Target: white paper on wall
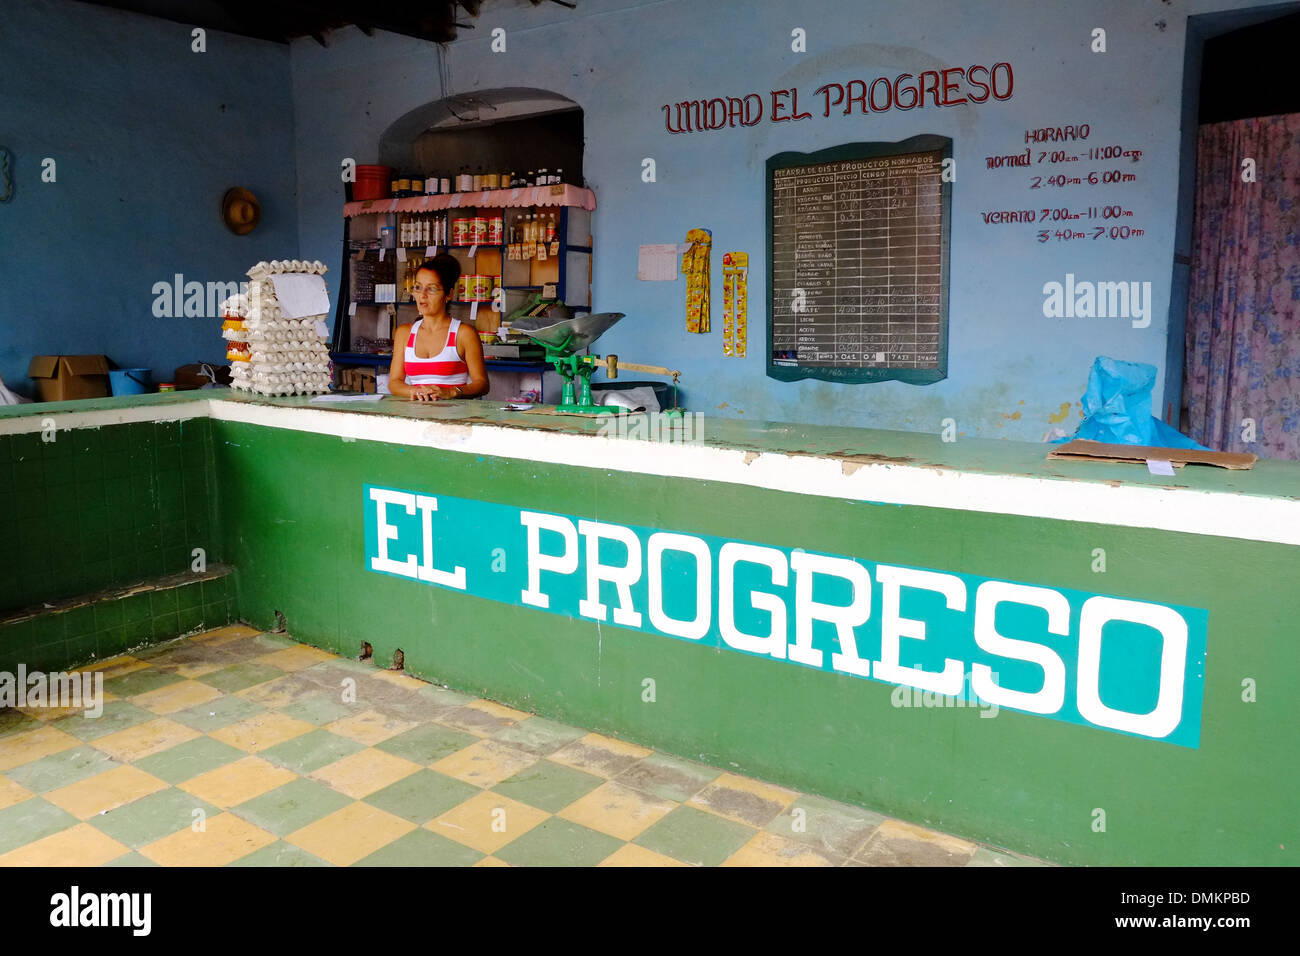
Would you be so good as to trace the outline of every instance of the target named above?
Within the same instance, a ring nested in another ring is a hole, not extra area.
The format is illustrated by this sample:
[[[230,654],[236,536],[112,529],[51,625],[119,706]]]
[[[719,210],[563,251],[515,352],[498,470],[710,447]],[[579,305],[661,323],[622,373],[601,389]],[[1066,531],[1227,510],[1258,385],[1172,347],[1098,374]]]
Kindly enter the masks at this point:
[[[679,277],[678,262],[678,243],[664,244],[640,245],[638,252],[638,280],[647,281],[673,281]]]
[[[285,317],[292,318],[300,318],[328,313],[329,309],[328,293],[323,278],[318,275],[296,274],[271,275],[271,280],[274,285],[276,296]]]

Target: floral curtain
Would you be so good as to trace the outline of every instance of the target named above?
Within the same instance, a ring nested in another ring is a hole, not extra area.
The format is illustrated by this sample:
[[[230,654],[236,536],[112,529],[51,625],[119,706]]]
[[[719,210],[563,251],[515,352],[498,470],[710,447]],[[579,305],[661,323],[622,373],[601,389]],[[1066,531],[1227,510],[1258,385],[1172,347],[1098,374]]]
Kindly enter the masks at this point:
[[[1206,125],[1199,128],[1194,237],[1187,322],[1184,397],[1191,438],[1217,450],[1254,452],[1262,457],[1300,459],[1300,114],[1287,114]],[[1242,181],[1253,170],[1254,182]]]

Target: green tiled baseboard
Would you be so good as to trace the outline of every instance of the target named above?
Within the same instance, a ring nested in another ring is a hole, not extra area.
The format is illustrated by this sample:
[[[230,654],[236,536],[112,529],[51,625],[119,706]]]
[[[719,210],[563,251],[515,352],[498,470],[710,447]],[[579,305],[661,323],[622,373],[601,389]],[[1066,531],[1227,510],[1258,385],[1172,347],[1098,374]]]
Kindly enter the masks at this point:
[[[14,671],[20,662],[30,671],[62,669],[112,657],[139,646],[171,639],[194,630],[223,626],[238,620],[233,577],[227,570],[218,575],[184,582],[123,597],[109,598],[67,609],[53,609],[26,619],[0,623],[0,670]]]

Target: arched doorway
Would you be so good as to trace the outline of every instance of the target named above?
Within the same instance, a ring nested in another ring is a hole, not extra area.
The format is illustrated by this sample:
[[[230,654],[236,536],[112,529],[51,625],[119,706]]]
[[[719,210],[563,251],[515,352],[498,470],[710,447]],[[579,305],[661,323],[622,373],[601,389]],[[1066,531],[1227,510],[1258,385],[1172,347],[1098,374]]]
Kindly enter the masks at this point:
[[[583,186],[583,114],[579,105],[566,97],[544,90],[521,87],[479,91],[443,98],[414,109],[392,123],[380,137],[379,152],[381,164],[416,172],[451,177],[463,167],[501,173],[515,171],[521,176],[544,167],[553,172],[562,168],[564,181]]]

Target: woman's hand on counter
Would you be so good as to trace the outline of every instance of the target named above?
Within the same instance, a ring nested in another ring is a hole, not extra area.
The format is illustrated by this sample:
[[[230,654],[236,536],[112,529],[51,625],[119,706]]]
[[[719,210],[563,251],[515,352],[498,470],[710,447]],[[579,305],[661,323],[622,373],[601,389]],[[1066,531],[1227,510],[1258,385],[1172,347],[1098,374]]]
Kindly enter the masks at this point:
[[[435,401],[460,397],[457,387],[453,386],[427,385],[410,386],[409,400],[414,401]]]

